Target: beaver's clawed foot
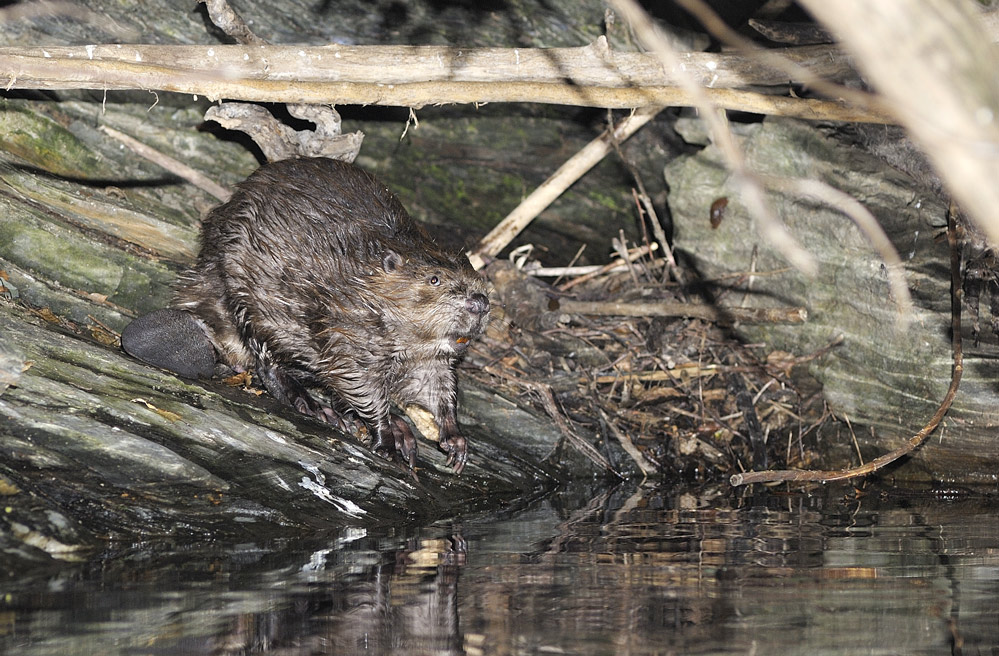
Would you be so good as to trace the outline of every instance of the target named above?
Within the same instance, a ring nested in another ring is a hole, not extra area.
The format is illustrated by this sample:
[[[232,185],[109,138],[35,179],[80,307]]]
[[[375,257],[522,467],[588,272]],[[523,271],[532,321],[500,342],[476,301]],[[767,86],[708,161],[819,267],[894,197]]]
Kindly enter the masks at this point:
[[[296,397],[292,397],[292,404],[297,411],[308,416],[313,417],[330,425],[342,432],[350,433],[352,429],[351,423],[343,416],[330,406],[317,400],[307,391],[303,389],[300,395]]]
[[[418,449],[417,441],[409,426],[402,417],[394,415],[391,417],[395,450],[401,457],[403,462],[407,463],[410,470],[414,470]]]
[[[464,468],[467,462],[467,441],[462,435],[454,434],[448,437],[442,436],[439,444],[441,449],[448,455],[446,464],[453,467],[455,474],[460,474]]]
[[[390,415],[387,421],[377,428],[373,437],[372,448],[378,454],[389,459],[397,455],[408,467],[410,471],[414,471],[418,448],[417,441],[411,429],[402,417],[395,415]]]

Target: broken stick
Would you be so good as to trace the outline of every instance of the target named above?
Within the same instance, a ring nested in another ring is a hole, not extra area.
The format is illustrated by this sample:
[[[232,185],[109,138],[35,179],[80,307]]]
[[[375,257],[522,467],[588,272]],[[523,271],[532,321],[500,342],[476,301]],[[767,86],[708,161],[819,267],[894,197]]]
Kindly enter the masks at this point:
[[[517,207],[480,241],[476,248],[467,254],[474,268],[478,270],[485,266],[487,256],[495,256],[516,237],[531,221],[613,149],[614,144],[624,141],[659,113],[663,107],[646,107],[636,111],[612,128],[606,130],[563,164],[558,170],[525,199]]]

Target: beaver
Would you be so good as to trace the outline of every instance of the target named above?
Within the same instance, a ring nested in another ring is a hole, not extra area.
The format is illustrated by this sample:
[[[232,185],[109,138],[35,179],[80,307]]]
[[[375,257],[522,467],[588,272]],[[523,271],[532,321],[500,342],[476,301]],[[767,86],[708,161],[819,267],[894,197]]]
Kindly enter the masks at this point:
[[[461,473],[467,462],[467,441],[459,432],[456,414],[456,364],[487,323],[490,308],[486,284],[462,255],[451,255],[440,249],[391,192],[373,176],[352,164],[323,157],[282,160],[262,166],[242,183],[228,201],[212,210],[203,221],[201,251],[194,267],[182,275],[171,306],[172,320],[199,324],[220,361],[237,371],[252,371],[271,395],[301,412],[345,429],[354,415],[367,425],[376,451],[387,456],[398,453],[412,470],[416,457],[417,443],[407,423],[389,410],[391,402],[420,405],[432,413],[439,428],[439,443],[455,473]],[[332,392],[333,405],[314,398],[309,387]],[[129,344],[143,342],[130,335]],[[147,323],[166,325],[158,319]]]

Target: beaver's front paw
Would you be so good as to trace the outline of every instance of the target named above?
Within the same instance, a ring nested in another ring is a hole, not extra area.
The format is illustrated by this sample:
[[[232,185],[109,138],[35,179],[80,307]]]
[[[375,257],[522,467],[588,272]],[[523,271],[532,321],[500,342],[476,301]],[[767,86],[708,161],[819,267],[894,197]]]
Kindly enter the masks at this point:
[[[408,466],[410,470],[414,469],[417,456],[418,448],[417,440],[409,426],[403,418],[396,415],[392,415],[391,420],[396,451]]]
[[[453,434],[447,437],[442,437],[439,444],[441,449],[449,455],[445,463],[453,467],[455,474],[460,474],[466,465],[467,459],[467,440],[462,436],[458,434]]]

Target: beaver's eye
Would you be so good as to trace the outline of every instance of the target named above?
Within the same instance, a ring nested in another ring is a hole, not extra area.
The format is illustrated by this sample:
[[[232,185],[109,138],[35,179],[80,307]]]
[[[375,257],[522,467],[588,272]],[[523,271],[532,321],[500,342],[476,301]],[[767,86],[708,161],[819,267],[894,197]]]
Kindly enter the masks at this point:
[[[434,275],[429,280],[429,284],[433,286],[438,286],[441,284],[441,280],[438,276]]]

